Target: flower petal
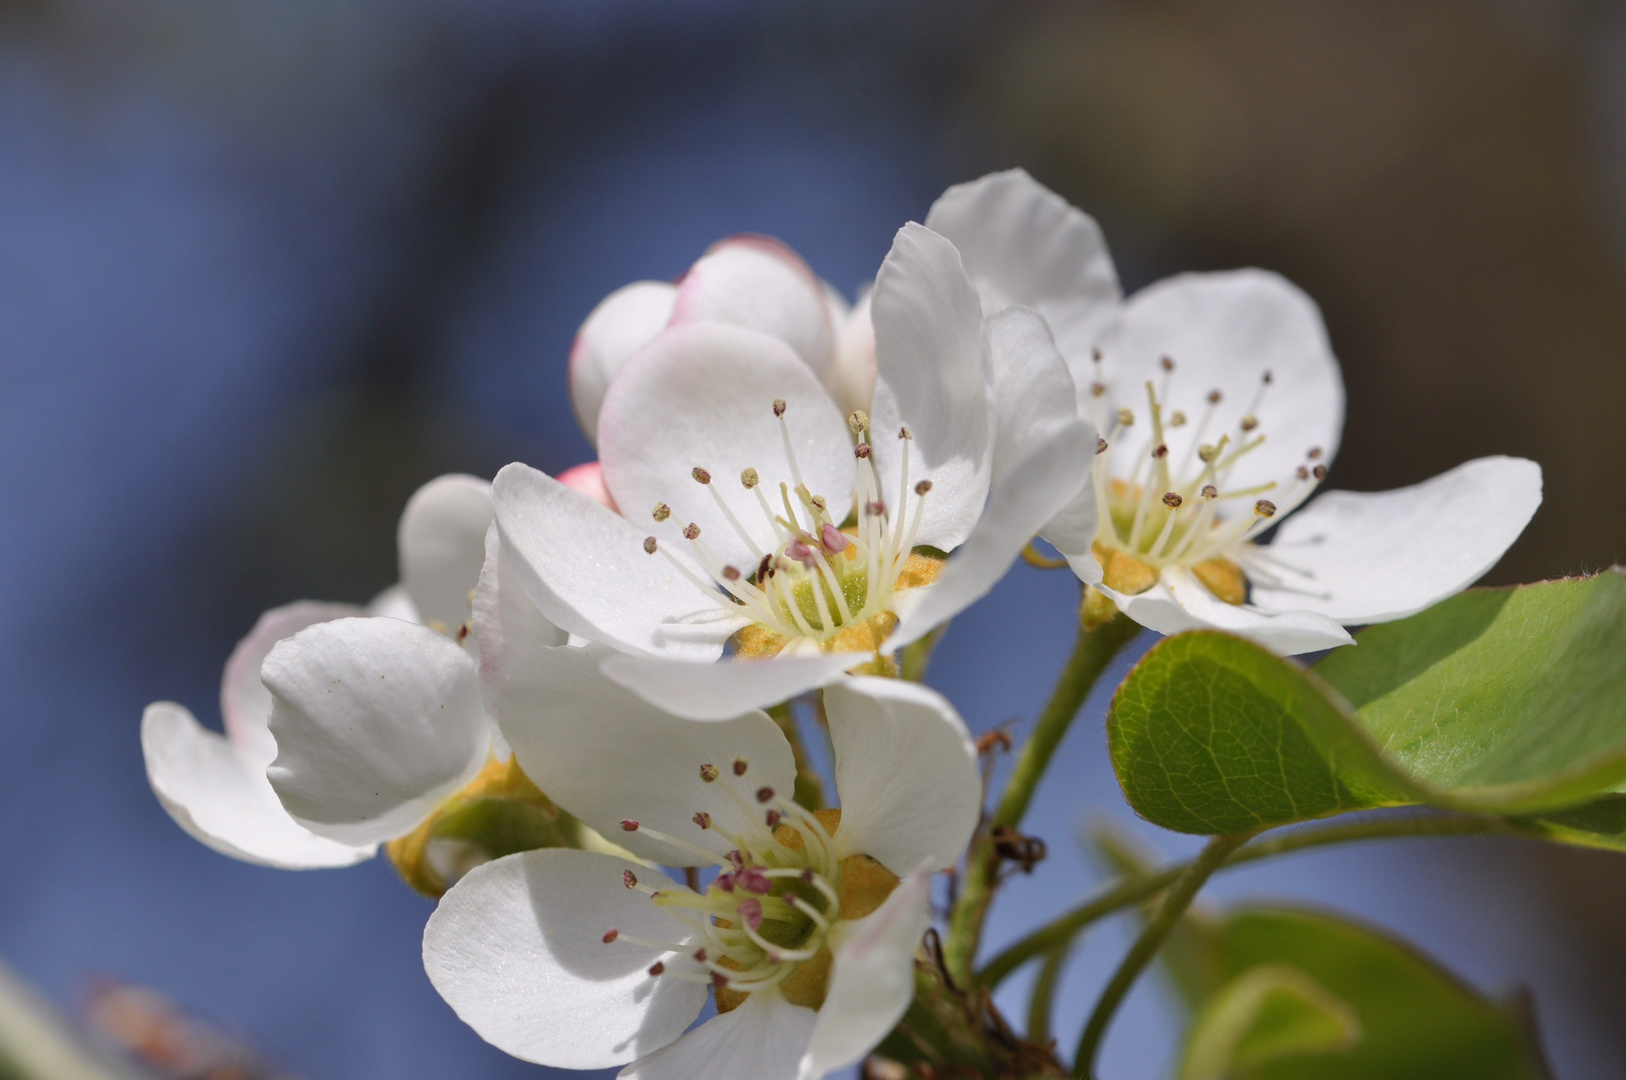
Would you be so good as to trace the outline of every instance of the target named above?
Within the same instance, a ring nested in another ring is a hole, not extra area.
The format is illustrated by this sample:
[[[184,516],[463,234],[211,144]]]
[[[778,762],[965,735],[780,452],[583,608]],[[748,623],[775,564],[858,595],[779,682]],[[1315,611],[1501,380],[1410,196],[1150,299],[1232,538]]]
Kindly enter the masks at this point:
[[[798,1080],[817,1080],[832,1071],[857,1063],[880,1043],[902,1017],[914,996],[914,956],[929,922],[930,870],[923,865],[904,879],[881,906],[866,918],[839,924],[832,933],[833,962],[825,1000],[798,1072]]]
[[[993,378],[999,420],[993,482],[987,504],[971,535],[949,560],[938,580],[930,587],[906,592],[899,597],[900,625],[887,644],[894,649],[917,639],[985,595],[1004,574],[1029,540],[1041,530],[1056,531],[1062,552],[1093,562],[1088,553],[1094,530],[1093,498],[1056,528],[1057,516],[1072,505],[1081,489],[1087,489],[1095,439],[1094,429],[1074,411],[1070,378],[1041,318],[1030,309],[1008,309],[987,321],[988,366]]]
[[[1103,339],[1099,376],[1108,393],[1085,403],[1086,414],[1103,427],[1108,425],[1090,409],[1129,407],[1139,422],[1119,440],[1127,454],[1114,447],[1114,461],[1124,469],[1151,445],[1146,383],[1160,386],[1165,415],[1182,410],[1191,422],[1165,431],[1170,461],[1177,472],[1195,461],[1196,445],[1229,434],[1233,449],[1245,438],[1240,423],[1250,413],[1260,422],[1249,439],[1264,435],[1267,440],[1236,463],[1223,487],[1231,491],[1273,481],[1281,485],[1269,496],[1284,514],[1309,494],[1308,487],[1292,485],[1293,474],[1312,448],[1321,449],[1320,463],[1330,463],[1337,450],[1344,417],[1344,387],[1318,308],[1307,295],[1279,275],[1252,269],[1217,273],[1179,275],[1151,285],[1129,299],[1121,323]],[[1217,388],[1224,396],[1205,423],[1206,395]],[[1166,355],[1176,367],[1167,375],[1159,365]],[[1075,372],[1082,393],[1091,381]],[[1266,371],[1272,375],[1268,387],[1261,382]]]
[[[858,409],[869,410],[872,404],[876,377],[875,336],[871,313],[872,289],[865,288],[852,308],[832,315],[836,331],[831,370],[825,382],[844,415]]]
[[[1255,642],[1284,656],[1348,645],[1354,640],[1337,622],[1317,613],[1301,610],[1269,612],[1250,606],[1236,606],[1217,599],[1185,568],[1165,568],[1158,583],[1146,592],[1129,597],[1100,584],[1093,586],[1115,601],[1119,609],[1139,624],[1166,636],[1189,630],[1208,629],[1225,631]]]
[[[411,830],[434,806],[469,781],[483,764],[491,744],[474,662],[456,643],[425,627],[390,619],[360,618],[317,624],[276,645],[263,665],[262,676],[275,701],[269,724],[279,752],[266,774],[290,815],[314,832],[349,844],[391,840]]]
[[[598,415],[607,389],[625,360],[656,335],[670,320],[677,299],[678,287],[666,282],[640,281],[620,288],[601,301],[588,316],[579,330],[570,354],[568,379],[572,404],[579,423],[590,442],[597,442]]]
[[[922,226],[910,222],[900,230],[878,275],[872,301],[877,366],[872,435],[884,500],[901,491],[902,449],[898,430],[907,426],[913,437],[909,447],[909,484],[928,478],[933,486],[925,503],[916,542],[948,551],[965,541],[980,514],[987,494],[994,446],[990,397],[983,373],[981,305],[952,243]],[[915,502],[910,492],[899,506]]]
[[[695,720],[717,720],[732,717],[752,708],[765,708],[832,682],[847,668],[864,661],[862,654],[831,653],[742,660],[726,660],[712,664],[629,656],[606,659],[602,669],[609,678],[668,711]]]
[[[476,585],[484,558],[484,538],[494,515],[490,483],[472,476],[454,474],[438,477],[419,488],[407,503],[398,527],[398,545],[402,583],[425,625],[450,635],[470,617],[470,595]]]
[[[618,1080],[691,1080],[701,1076],[709,1080],[796,1080],[800,1060],[812,1034],[818,1014],[812,1009],[790,1004],[776,991],[752,993],[741,1005],[727,1013],[717,1015],[673,1043],[632,1064],[618,1075]]]
[[[607,484],[618,506],[639,522],[661,501],[671,506],[671,521],[649,527],[660,539],[687,550],[680,531],[690,522],[700,525],[702,540],[723,562],[750,569],[775,545],[775,533],[753,494],[742,487],[741,474],[747,467],[756,469],[771,508],[782,515],[779,483],[789,484],[795,505],[796,472],[787,457],[775,400],[786,401],[785,417],[801,478],[813,494],[826,496],[836,518],[845,517],[857,471],[845,419],[813,372],[782,342],[763,333],[717,323],[693,323],[666,330],[628,362],[606,400],[601,416],[601,459]],[[752,538],[743,538],[693,472],[697,467],[711,472],[711,485]]]
[[[602,854],[556,848],[519,853],[480,866],[465,876],[440,900],[424,931],[423,958],[430,981],[459,1017],[488,1042],[523,1060],[564,1068],[589,1069],[622,1064],[675,1040],[701,1011],[707,996],[706,984],[651,977],[646,970],[654,961],[672,955],[621,939],[606,945],[602,936],[613,928],[628,936],[677,943],[690,942],[695,933],[621,881],[627,870],[655,889],[683,889],[653,869]]]
[[[836,840],[839,855],[868,854],[901,876],[924,864],[932,871],[952,866],[964,851],[977,824],[982,805],[982,782],[975,747],[962,719],[947,700],[926,686],[898,680],[863,677],[844,679],[825,688],[824,699],[834,753],[836,786],[843,815]]]
[[[367,605],[364,613],[369,616],[398,619],[410,622],[422,622],[421,618],[402,584],[396,584],[388,587],[376,595]]]
[[[1265,611],[1308,610],[1348,625],[1382,622],[1411,615],[1466,588],[1488,571],[1521,533],[1542,501],[1542,472],[1536,463],[1520,458],[1492,457],[1470,461],[1414,486],[1379,493],[1330,492],[1319,496],[1280,526],[1275,542],[1256,551],[1249,567],[1253,602]],[[1280,587],[1263,583],[1271,577],[1280,578]]]
[[[750,795],[763,787],[790,792],[796,774],[791,748],[775,723],[759,711],[712,723],[697,723],[665,712],[605,677],[598,668],[609,651],[602,647],[540,649],[511,671],[503,692],[502,728],[526,774],[562,807],[636,855],[667,865],[705,864],[695,852],[622,828],[623,821],[634,821],[722,855],[735,846],[716,831],[701,829],[692,818],[700,810],[711,815],[717,826],[734,835],[762,833],[763,817],[754,810],[749,814],[721,788],[725,784],[745,794],[748,806],[756,807]],[[702,765],[714,765],[722,774],[709,783],[700,777]],[[735,761],[747,763],[742,776],[732,772]]]
[[[966,272],[981,296],[983,311],[990,315],[1011,304],[1031,305],[1048,321],[1063,354],[1078,372],[1086,372],[1090,353],[1105,326],[1118,316],[1122,294],[1106,244],[1096,222],[1018,168],[951,187],[932,205],[925,226],[950,239],[960,252]]]
[[[825,287],[798,254],[781,241],[768,236],[745,234],[724,239],[716,244],[691,267],[680,282],[672,324],[713,321],[768,333],[789,345],[821,381],[829,372],[833,346],[833,330]]]
[[[149,782],[163,807],[183,830],[215,851],[252,863],[286,869],[348,866],[373,856],[375,845],[347,845],[317,836],[292,821],[265,778],[263,764],[218,733],[204,729],[186,709],[170,702],[149,704],[142,718],[141,739]]]
[[[549,621],[571,633],[633,652],[709,660],[719,655],[725,640],[745,622],[723,610],[721,595],[711,600],[661,556],[646,554],[643,545],[647,530],[538,471],[515,462],[498,473],[493,488],[505,576],[511,568],[514,580]]]
[[[221,711],[227,737],[257,765],[255,771],[260,772],[276,755],[276,744],[267,727],[273,699],[260,680],[260,669],[265,658],[279,641],[317,623],[362,615],[363,610],[350,605],[300,601],[264,612],[249,633],[235,647],[224,668],[221,689]]]
[[[586,495],[612,510],[617,509],[614,501],[610,496],[603,478],[602,467],[596,460],[575,466],[560,473],[556,479],[563,485]]]
[[[473,601],[472,630],[477,649],[482,695],[488,717],[500,722],[503,692],[510,670],[522,670],[528,658],[541,650],[565,645],[568,635],[548,621],[537,606],[518,584],[511,564],[516,560],[511,553],[505,561],[497,527],[494,522],[488,530],[485,543],[486,556]]]

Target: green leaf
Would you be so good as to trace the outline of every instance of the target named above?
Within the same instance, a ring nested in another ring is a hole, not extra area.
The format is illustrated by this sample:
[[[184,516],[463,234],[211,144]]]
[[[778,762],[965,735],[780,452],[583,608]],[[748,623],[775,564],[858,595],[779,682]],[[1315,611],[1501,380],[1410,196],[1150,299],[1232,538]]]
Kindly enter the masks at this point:
[[[1467,592],[1406,620],[1370,627],[1358,635],[1356,647],[1335,651],[1314,668],[1357,712],[1364,728],[1402,770],[1433,787],[1451,793],[1454,804],[1507,813],[1573,805],[1626,780],[1626,574],[1617,568],[1590,578]]]
[[[1611,794],[1580,806],[1528,819],[1520,819],[1522,823],[1542,831],[1550,838],[1574,845],[1626,852],[1626,795]]]
[[[1181,1079],[1229,1076],[1258,1080],[1438,1080],[1445,1077],[1471,1077],[1475,1080],[1546,1080],[1547,1075],[1526,1017],[1519,1007],[1492,1002],[1408,946],[1384,934],[1329,915],[1287,909],[1251,908],[1232,911],[1218,925],[1217,949],[1231,982],[1204,1006],[1190,1033],[1182,1069]],[[1280,989],[1269,1013],[1261,1008],[1248,1025],[1248,994],[1269,996],[1284,967],[1303,980],[1295,990]],[[1337,1044],[1330,1038],[1340,1009],[1343,1021],[1352,1021],[1359,1038]],[[1213,1056],[1229,1041],[1236,1045],[1228,1062]],[[1240,981],[1261,970],[1253,985]]]
[[[1272,964],[1262,964],[1245,970],[1210,997],[1194,1019],[1177,1076],[1178,1080],[1220,1080],[1247,1075],[1259,1066],[1286,1058],[1347,1051],[1355,1045],[1361,1032],[1354,1010],[1297,968]]]
[[[1547,815],[1531,824],[1557,839],[1619,848],[1626,837],[1605,805],[1579,823],[1554,818],[1609,791],[1626,778],[1626,575],[1614,570],[1595,577],[1465,593],[1412,618],[1369,628],[1308,672],[1243,640],[1210,631],[1178,635],[1154,647],[1120,687],[1108,718],[1109,745],[1120,783],[1136,812],[1159,825],[1186,833],[1226,834],[1374,807],[1422,802],[1464,811],[1512,816]]]

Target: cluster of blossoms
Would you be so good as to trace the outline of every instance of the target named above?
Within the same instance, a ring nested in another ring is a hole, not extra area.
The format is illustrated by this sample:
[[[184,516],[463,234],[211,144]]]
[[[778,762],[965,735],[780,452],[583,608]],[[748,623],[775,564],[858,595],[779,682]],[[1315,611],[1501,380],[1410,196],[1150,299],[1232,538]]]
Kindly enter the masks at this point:
[[[424,935],[424,963],[438,991],[485,1039],[526,1060],[581,1069],[624,1064],[627,1077],[814,1078],[862,1059],[908,1008],[934,873],[955,866],[976,830],[983,796],[974,744],[950,702],[900,675],[897,656],[988,592],[1037,535],[1055,548],[1085,585],[1085,621],[1124,615],[1159,633],[1218,627],[1288,655],[1348,644],[1346,626],[1400,618],[1462,589],[1492,566],[1540,504],[1540,469],[1517,458],[1481,458],[1410,488],[1379,494],[1315,493],[1338,449],[1343,383],[1314,304],[1285,280],[1259,271],[1177,276],[1125,300],[1095,222],[1017,170],[949,189],[920,224],[901,229],[871,288],[851,307],[783,244],[753,236],[718,243],[675,284],[639,282],[610,295],[585,321],[570,359],[571,400],[599,459],[556,478],[515,463],[490,482],[445,476],[414,495],[400,523],[401,583],[365,609],[305,602],[267,613],[226,664],[222,737],[169,702],[149,707],[141,730],[151,784],[174,819],[199,840],[235,857],[286,868],[349,865],[385,846],[405,878],[440,901]],[[798,765],[781,706],[815,692],[832,750],[839,810],[795,799]],[[690,1030],[709,997],[717,1015]]]

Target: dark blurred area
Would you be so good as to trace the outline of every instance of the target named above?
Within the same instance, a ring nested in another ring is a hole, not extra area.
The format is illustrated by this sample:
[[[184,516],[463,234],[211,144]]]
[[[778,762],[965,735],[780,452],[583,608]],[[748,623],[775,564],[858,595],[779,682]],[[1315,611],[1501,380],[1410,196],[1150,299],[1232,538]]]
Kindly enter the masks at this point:
[[[149,986],[309,1080],[542,1075],[483,1046],[432,993],[417,957],[426,906],[380,865],[299,875],[245,866],[203,849],[169,821],[145,785],[136,726],[148,700],[179,699],[212,725],[221,663],[261,609],[298,597],[362,601],[394,580],[394,519],[413,488],[444,470],[489,474],[514,459],[556,472],[591,456],[568,408],[563,365],[576,326],[599,298],[630,279],[676,276],[715,238],[746,230],[780,235],[848,296],[873,275],[896,230],[951,183],[1019,163],[1102,221],[1128,289],[1182,269],[1259,265],[1286,273],[1321,302],[1349,388],[1349,420],[1332,485],[1373,491],[1415,482],[1482,453],[1525,454],[1546,468],[1547,503],[1490,580],[1504,583],[1599,569],[1626,551],[1626,20],[1622,5],[1558,0],[1160,0],[1132,3],[692,3],[352,2],[114,4],[0,0],[0,684],[8,698],[0,749],[0,956],[66,1006],[101,972]],[[1430,843],[1327,854],[1237,876],[1240,887],[1335,905],[1397,928],[1490,991],[1529,985],[1560,1077],[1626,1077],[1626,859],[1532,846]],[[1076,594],[1070,579],[1023,568],[949,634],[933,677],[979,730],[1037,708],[1066,647]],[[1130,819],[1104,760],[1098,699],[1068,745],[1073,774],[1041,791],[1038,822],[1056,854],[996,908],[994,941],[1067,904],[1097,873],[1065,840],[1086,812]],[[1104,1060],[1110,1076],[1161,1076],[1174,1027],[1149,993],[1136,997]],[[1092,945],[1060,1004],[1076,1025],[1120,944]]]

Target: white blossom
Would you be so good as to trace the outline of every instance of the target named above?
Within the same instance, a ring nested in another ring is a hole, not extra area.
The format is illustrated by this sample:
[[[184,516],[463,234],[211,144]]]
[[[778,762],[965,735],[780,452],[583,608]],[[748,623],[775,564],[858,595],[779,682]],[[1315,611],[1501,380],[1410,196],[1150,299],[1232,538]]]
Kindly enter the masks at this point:
[[[975,829],[982,795],[975,750],[960,718],[943,698],[918,684],[874,678],[849,679],[824,690],[841,808],[812,815],[789,799],[796,773],[791,749],[775,723],[760,711],[711,722],[692,722],[657,708],[601,676],[594,647],[548,649],[509,674],[503,688],[502,727],[524,769],[570,812],[650,862],[710,868],[698,892],[628,858],[564,849],[541,849],[496,860],[471,872],[446,894],[425,931],[424,958],[432,982],[460,1016],[488,1041],[525,1060],[574,1069],[628,1064],[622,1075],[652,1080],[702,1075],[743,1080],[811,1080],[861,1059],[899,1021],[913,993],[914,952],[928,923],[929,875],[954,863]],[[707,1000],[708,987],[715,987],[720,1015],[686,1033]]]
[[[1164,634],[1205,627],[1228,630],[1288,655],[1350,643],[1345,627],[1411,615],[1466,587],[1492,567],[1525,527],[1541,501],[1541,471],[1535,463],[1507,456],[1477,459],[1411,487],[1380,493],[1331,492],[1307,503],[1335,457],[1344,418],[1344,387],[1318,309],[1306,295],[1279,276],[1256,270],[1178,275],[1122,300],[1110,257],[1094,221],[1015,169],[949,189],[933,207],[926,224],[955,242],[986,309],[1028,303],[1045,317],[1073,374],[1081,411],[1102,433],[1097,450],[1074,464],[1091,479],[1073,506],[1044,530],[1080,576],[1138,622]]]

